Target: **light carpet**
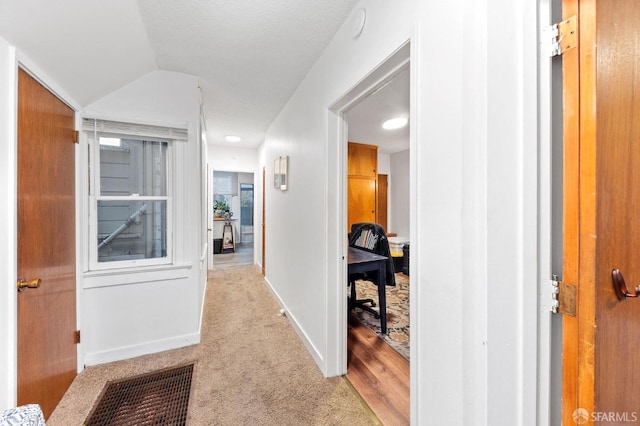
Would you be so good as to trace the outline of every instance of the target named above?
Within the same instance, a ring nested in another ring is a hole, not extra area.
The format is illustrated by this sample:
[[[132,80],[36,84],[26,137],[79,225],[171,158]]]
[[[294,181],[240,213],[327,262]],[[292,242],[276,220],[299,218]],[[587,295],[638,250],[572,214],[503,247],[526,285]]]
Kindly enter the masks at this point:
[[[177,365],[195,362],[193,393],[190,401],[187,425],[380,425],[378,421],[343,377],[324,378],[300,339],[284,316],[279,315],[279,307],[265,284],[258,268],[254,266],[210,270],[202,329],[202,340],[200,344],[188,347],[107,364],[89,367],[79,374],[47,422],[47,426],[68,425],[81,425],[94,404],[106,382]]]

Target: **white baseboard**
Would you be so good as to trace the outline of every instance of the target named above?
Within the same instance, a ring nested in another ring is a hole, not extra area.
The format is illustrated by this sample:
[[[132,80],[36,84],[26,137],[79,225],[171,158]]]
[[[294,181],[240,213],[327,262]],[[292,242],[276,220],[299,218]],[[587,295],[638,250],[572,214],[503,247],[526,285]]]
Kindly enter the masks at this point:
[[[281,299],[267,278],[265,276],[264,280],[269,290],[273,294],[281,308],[285,310],[285,314],[290,323],[298,335],[320,369],[324,373],[324,359],[321,354],[313,344],[305,332],[296,319],[295,316],[290,313]]]
[[[105,351],[89,353],[85,354],[84,361],[85,366],[95,365],[118,361],[178,348],[189,346],[200,343],[200,333],[189,334],[173,338],[142,343],[142,344],[123,347]]]

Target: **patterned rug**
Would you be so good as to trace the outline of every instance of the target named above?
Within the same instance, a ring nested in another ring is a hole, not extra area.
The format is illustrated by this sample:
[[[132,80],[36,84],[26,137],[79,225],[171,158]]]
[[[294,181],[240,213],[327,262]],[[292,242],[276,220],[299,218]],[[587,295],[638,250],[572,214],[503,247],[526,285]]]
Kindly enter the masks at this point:
[[[386,342],[409,361],[410,335],[409,306],[409,277],[401,273],[396,273],[396,286],[386,286],[387,312],[387,334],[383,336],[380,332],[380,319],[375,319],[372,314],[359,308],[355,308],[352,312],[361,322]],[[371,298],[377,302],[378,298],[377,293],[377,286],[370,282],[366,281],[356,281],[357,299],[362,299]]]

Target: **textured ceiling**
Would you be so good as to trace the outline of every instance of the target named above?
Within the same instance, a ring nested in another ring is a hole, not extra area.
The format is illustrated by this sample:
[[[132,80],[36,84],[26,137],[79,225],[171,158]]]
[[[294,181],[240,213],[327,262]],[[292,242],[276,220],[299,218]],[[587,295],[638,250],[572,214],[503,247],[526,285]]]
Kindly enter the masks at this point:
[[[140,17],[137,4],[130,0],[54,0],[0,0],[0,35],[16,47],[51,78],[70,96],[83,107],[130,82],[158,68]]]
[[[184,72],[199,78],[206,115],[207,139],[210,144],[226,144],[222,138],[227,134],[240,135],[244,140],[234,146],[254,148],[261,143],[268,128],[354,7],[357,0],[137,0],[0,0],[0,35],[16,47],[51,78],[75,101],[83,107],[156,69]],[[373,105],[389,110],[379,98],[389,89],[374,95],[350,116],[350,128],[359,129],[358,138],[376,144],[376,136],[366,132],[366,122],[376,114]]]
[[[202,0],[178,1],[139,0],[140,12],[159,67],[163,69],[184,72],[199,76],[206,109],[209,142],[221,143],[225,134],[241,135],[245,145],[255,146],[262,141],[264,133],[326,46],[355,4],[354,0],[271,0],[267,1],[245,0]]]

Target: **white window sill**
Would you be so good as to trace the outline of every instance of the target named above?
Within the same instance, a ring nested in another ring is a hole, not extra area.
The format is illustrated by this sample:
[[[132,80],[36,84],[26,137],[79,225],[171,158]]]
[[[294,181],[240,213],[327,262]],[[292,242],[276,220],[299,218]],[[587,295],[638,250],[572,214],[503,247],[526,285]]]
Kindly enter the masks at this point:
[[[84,281],[83,286],[84,289],[136,284],[157,281],[184,279],[189,276],[189,271],[193,268],[191,263],[183,264],[159,265],[137,267],[117,268],[104,270],[88,271],[83,274]]]

